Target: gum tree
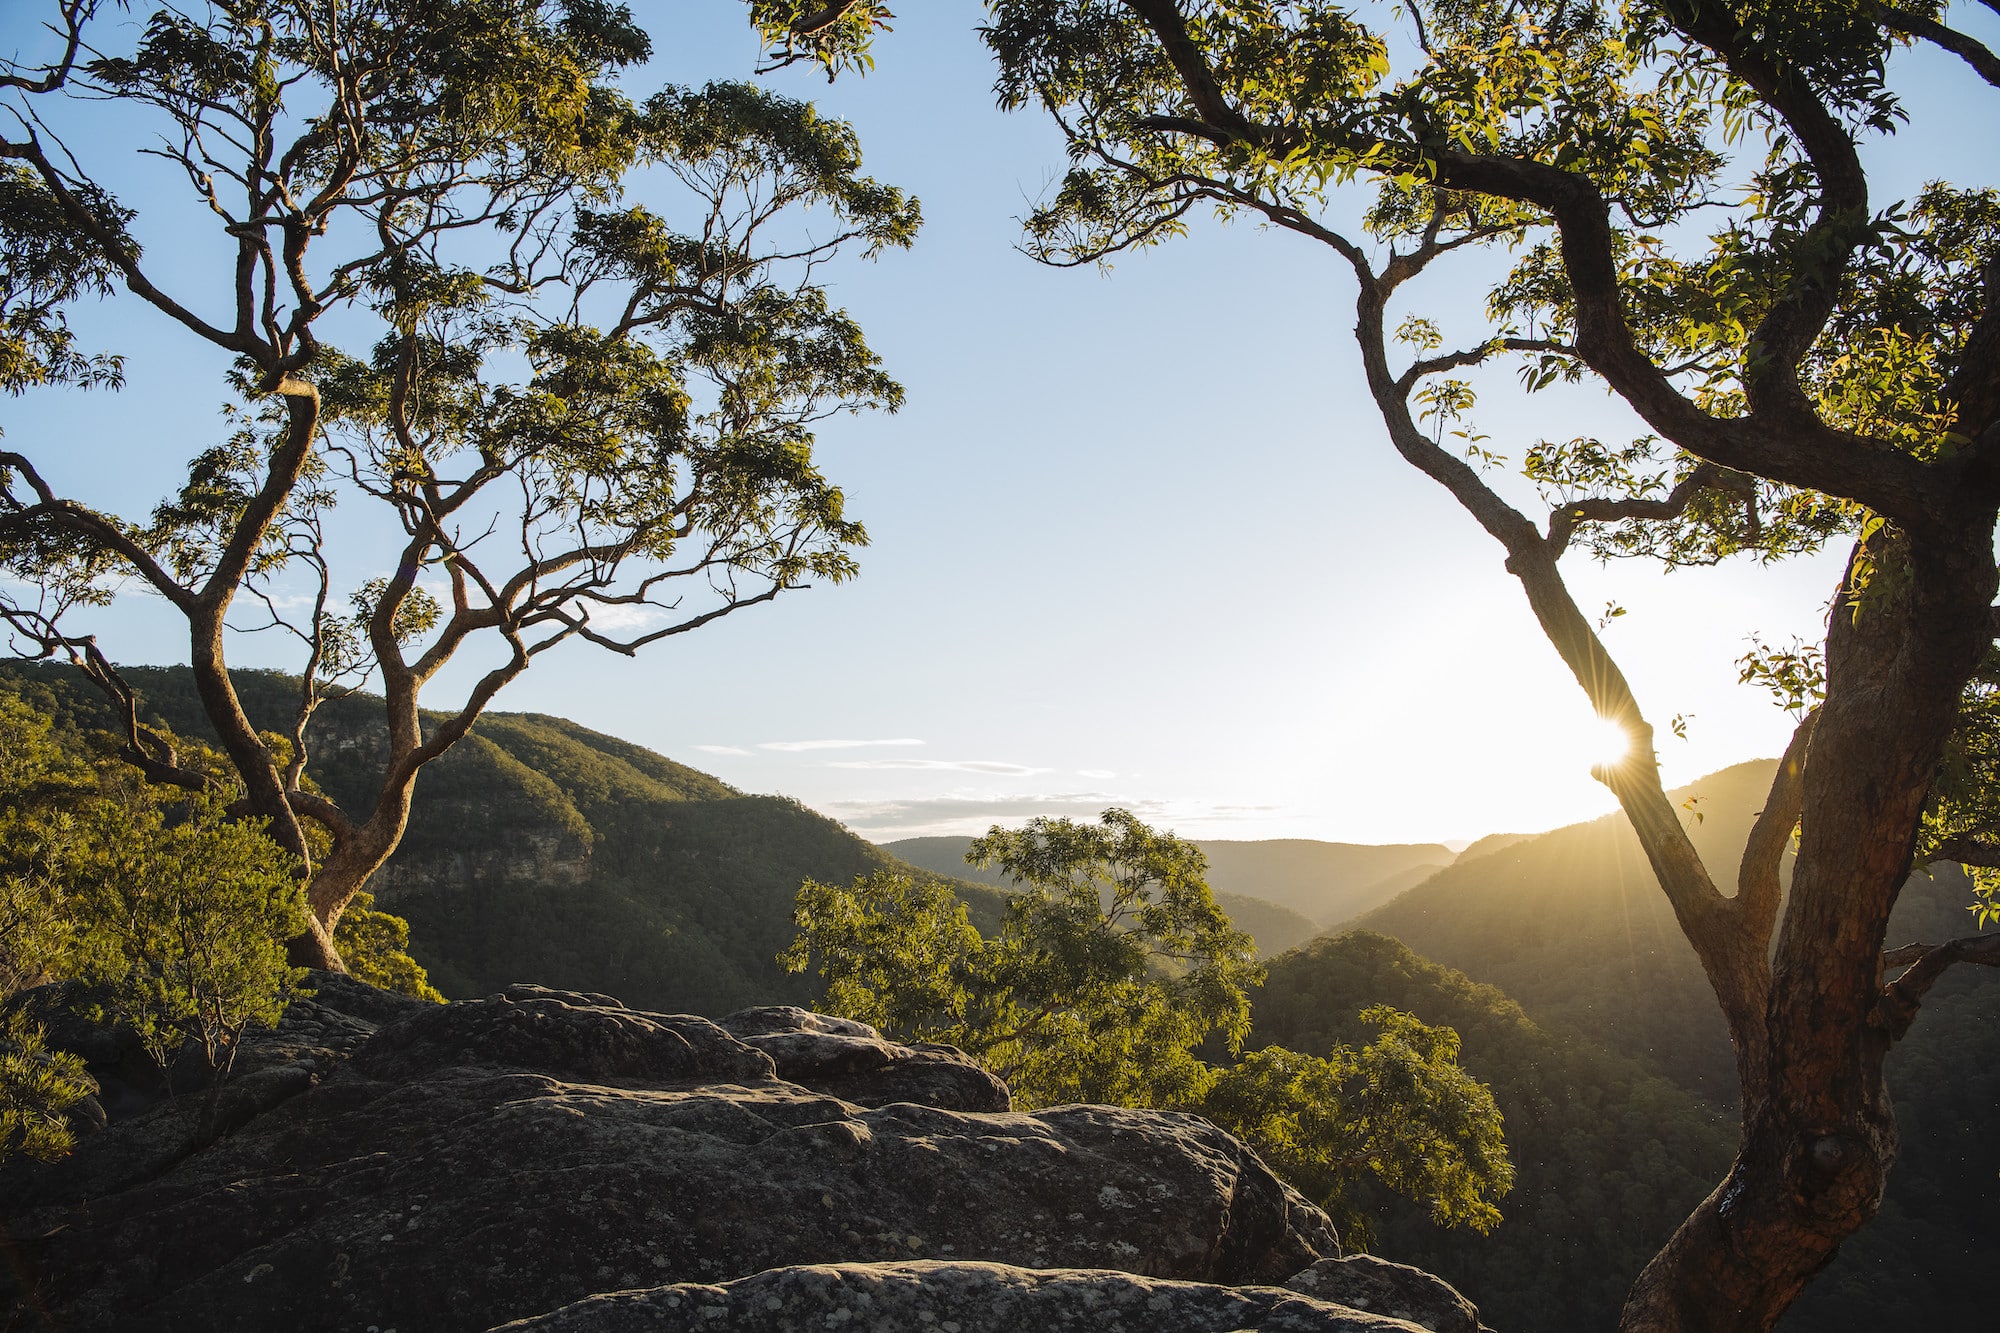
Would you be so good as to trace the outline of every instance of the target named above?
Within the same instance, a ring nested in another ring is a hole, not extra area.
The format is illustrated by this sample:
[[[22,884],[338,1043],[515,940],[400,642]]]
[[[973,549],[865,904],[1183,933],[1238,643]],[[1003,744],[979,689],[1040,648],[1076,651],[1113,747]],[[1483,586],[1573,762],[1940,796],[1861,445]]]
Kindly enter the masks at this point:
[[[1919,42],[1950,52],[1975,105],[2000,85],[1997,55],[1933,0],[1628,0],[1418,0],[1354,10],[1318,0],[989,0],[1002,104],[1041,107],[1066,133],[1073,169],[1027,223],[1030,251],[1050,264],[1086,264],[1168,240],[1213,210],[1313,241],[1355,280],[1354,333],[1369,389],[1395,450],[1451,494],[1499,545],[1538,622],[1594,708],[1633,736],[1632,757],[1597,774],[1620,800],[1711,983],[1735,1042],[1742,1093],[1741,1149],[1728,1175],[1637,1280],[1622,1320],[1625,1330],[1767,1329],[1877,1206],[1898,1145],[1882,1064],[1939,974],[1953,962],[2000,962],[1995,935],[1884,950],[1888,915],[1912,867],[1945,858],[1971,865],[1989,908],[2000,844],[1993,806],[1994,525],[2000,498],[2000,196],[1984,181],[1933,182],[1908,201],[1872,195],[1862,146],[1892,135],[1965,133],[1965,125],[1911,125],[1890,75],[1897,48]],[[1776,557],[1847,542],[1824,643],[1751,655],[1744,676],[1776,686],[1803,714],[1732,884],[1713,881],[1660,787],[1649,718],[1562,578],[1564,555],[1649,556],[1674,565]],[[1609,388],[1644,424],[1640,438],[1487,441],[1469,418],[1495,367],[1517,369],[1526,392],[1577,380]],[[829,61],[879,4],[764,6],[768,39]],[[1543,504],[1535,511],[1494,470],[1504,452],[1520,459]],[[1415,279],[1426,292],[1484,291],[1483,306],[1417,303]],[[1954,5],[1989,25],[2000,4]],[[1442,328],[1485,325],[1456,347]],[[1797,839],[1789,893],[1779,872]]]
[[[1245,1054],[1253,991],[1264,979],[1250,938],[1233,927],[1206,884],[1207,859],[1196,844],[1146,826],[1124,809],[1108,809],[1096,823],[1037,817],[1017,831],[996,827],[968,847],[968,862],[998,869],[1014,882],[997,935],[983,938],[949,885],[880,872],[843,887],[806,881],[793,914],[800,933],[779,959],[792,972],[814,969],[826,980],[826,1011],[867,1022],[900,1041],[943,1042],[964,1050],[1003,1078],[1020,1106],[1093,1102],[1196,1111],[1249,1142],[1269,1165],[1330,1213],[1348,1245],[1365,1247],[1373,1230],[1367,1196],[1379,1188],[1423,1205],[1437,1224],[1488,1231],[1502,1219],[1495,1201],[1512,1189],[1513,1173],[1492,1092],[1458,1066],[1459,1035],[1383,1005],[1359,1015],[1379,1035],[1360,1049],[1337,1044],[1318,1056],[1270,1046]],[[1217,1046],[1233,1057],[1220,1067],[1202,1057]]]
[[[650,41],[623,6],[596,0],[214,0],[133,22],[98,0],[55,0],[41,57],[0,69],[0,379],[12,394],[119,385],[119,350],[84,347],[66,313],[93,296],[226,359],[228,378],[150,406],[160,422],[229,407],[224,430],[195,446],[181,482],[148,515],[120,516],[65,488],[57,461],[74,439],[9,437],[0,458],[0,606],[17,652],[71,658],[122,706],[128,758],[154,781],[200,789],[211,781],[143,725],[131,691],[77,620],[127,586],[149,591],[186,620],[194,682],[251,814],[307,869],[312,931],[298,943],[300,962],[338,966],[331,935],[343,909],[398,845],[420,770],[459,741],[498,691],[544,653],[572,640],[627,654],[810,583],[848,578],[865,536],[813,459],[814,425],[831,414],[898,405],[902,393],[816,279],[837,252],[908,245],[920,220],[914,200],[862,176],[854,134],[804,104],[736,83],[628,97],[616,80],[645,61]],[[340,808],[311,783],[313,709],[367,682],[381,690],[386,739],[376,791],[362,808]],[[283,635],[296,646],[300,693],[282,734],[259,733],[231,684],[227,630]],[[134,159],[118,143],[139,143],[172,184],[119,198]],[[449,701],[424,691],[454,662],[472,675]],[[170,256],[157,260],[140,245],[155,224],[176,227]],[[88,102],[116,117],[117,135],[77,120]],[[341,536],[387,529],[387,546]],[[183,447],[131,438],[131,450]]]

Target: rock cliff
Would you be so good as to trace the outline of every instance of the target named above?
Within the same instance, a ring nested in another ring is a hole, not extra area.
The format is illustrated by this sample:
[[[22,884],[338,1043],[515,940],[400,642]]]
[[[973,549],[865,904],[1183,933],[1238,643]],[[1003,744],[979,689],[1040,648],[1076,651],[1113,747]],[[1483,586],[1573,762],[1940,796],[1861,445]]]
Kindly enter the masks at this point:
[[[76,1329],[480,1331],[515,1320],[544,1329],[909,1327],[1209,1330],[1417,1329],[1422,1310],[1459,1311],[1410,1269],[1412,1298],[1383,1306],[1378,1274],[1347,1272],[1326,1216],[1270,1173],[1247,1147],[1196,1116],[1095,1106],[1011,1112],[1004,1085],[952,1048],[899,1046],[861,1025],[787,1008],[744,1011],[721,1021],[637,1012],[603,996],[523,986],[443,1007],[402,1000],[340,977],[317,977],[318,994],[248,1045],[218,1098],[186,1094],[112,1120],[56,1166],[15,1163],[0,1174],[0,1209],[14,1260],[0,1274],[0,1327]]]

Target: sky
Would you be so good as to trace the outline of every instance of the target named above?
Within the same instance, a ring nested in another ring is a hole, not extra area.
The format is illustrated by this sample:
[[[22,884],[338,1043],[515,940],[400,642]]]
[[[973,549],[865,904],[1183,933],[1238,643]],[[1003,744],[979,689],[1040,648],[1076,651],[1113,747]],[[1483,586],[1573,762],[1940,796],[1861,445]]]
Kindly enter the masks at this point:
[[[1352,336],[1353,287],[1336,257],[1285,233],[1200,221],[1189,237],[1099,271],[1046,269],[1018,253],[1019,221],[1064,169],[1061,138],[1042,115],[996,110],[975,2],[928,0],[902,6],[867,78],[788,70],[768,82],[856,125],[871,173],[920,197],[926,224],[914,250],[833,267],[830,284],[909,395],[902,412],[834,421],[821,430],[821,457],[872,536],[857,581],[797,592],[627,659],[574,644],[542,659],[495,707],[560,715],[665,753],[748,791],[788,794],[877,841],[1121,807],[1189,837],[1462,843],[1491,832],[1545,830],[1615,808],[1588,771],[1600,742],[1589,708],[1536,627],[1494,544],[1440,489],[1396,458],[1362,387]],[[1782,750],[1792,719],[1736,677],[1751,640],[1818,639],[1839,556],[1668,573],[1631,563],[1600,568],[1578,551],[1563,564],[1581,607],[1623,607],[1604,632],[1656,727],[1668,784]],[[141,517],[217,427],[221,366],[132,302],[115,302],[80,315],[84,336],[127,353],[128,385],[117,395],[32,394],[0,405],[9,446],[56,453],[58,479],[82,497]],[[1991,119],[1972,76],[1948,56],[1902,54],[1914,123],[1871,157],[1878,203],[1935,175],[1992,183],[2000,158],[1994,137],[1958,132]],[[634,4],[654,36],[655,58],[627,87],[751,77],[759,55],[737,0]],[[1580,388],[1482,403],[1477,424],[1516,460],[1534,438],[1639,434],[1629,415],[1597,389]],[[71,138],[141,208],[140,234],[154,256],[197,245],[142,210],[175,186],[101,108]],[[116,660],[181,661],[186,644],[163,607],[135,593],[91,626]],[[229,648],[238,665],[289,665],[270,637],[240,635]],[[0,45],[31,43],[32,4],[0,14]],[[440,705],[467,679],[461,670],[436,683]],[[1448,308],[1461,289],[1418,292]]]

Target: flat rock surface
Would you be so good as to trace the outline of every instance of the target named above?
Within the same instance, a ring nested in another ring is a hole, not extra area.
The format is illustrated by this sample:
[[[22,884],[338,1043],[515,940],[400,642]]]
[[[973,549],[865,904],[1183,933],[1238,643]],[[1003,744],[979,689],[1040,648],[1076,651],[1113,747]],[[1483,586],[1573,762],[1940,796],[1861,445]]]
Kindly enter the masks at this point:
[[[0,1312],[34,1301],[58,1329],[455,1332],[543,1313],[596,1293],[680,1283],[716,1284],[769,1268],[854,1261],[983,1260],[1035,1268],[1090,1268],[1209,1283],[1279,1282],[1338,1249],[1327,1217],[1276,1179],[1241,1143],[1195,1116],[1083,1105],[1028,1113],[970,1112],[903,1102],[868,1108],[777,1078],[773,1058],[705,1019],[639,1013],[584,995],[521,988],[480,1001],[375,1009],[323,992],[290,1028],[268,1036],[290,1054],[245,1049],[246,1076],[226,1090],[231,1133],[203,1145],[184,1097],[97,1133],[61,1168],[0,1178],[0,1213],[35,1294],[0,1265]]]
[[[996,1264],[921,1262],[897,1264],[845,1264],[779,1268],[720,1285],[682,1284],[596,1296],[547,1314],[503,1325],[509,1333],[676,1333],[719,1330],[740,1333],[822,1333],[826,1330],[936,1331],[940,1333],[1419,1333],[1419,1326],[1273,1287],[1230,1287],[1156,1279],[1115,1271],[1034,1271]]]

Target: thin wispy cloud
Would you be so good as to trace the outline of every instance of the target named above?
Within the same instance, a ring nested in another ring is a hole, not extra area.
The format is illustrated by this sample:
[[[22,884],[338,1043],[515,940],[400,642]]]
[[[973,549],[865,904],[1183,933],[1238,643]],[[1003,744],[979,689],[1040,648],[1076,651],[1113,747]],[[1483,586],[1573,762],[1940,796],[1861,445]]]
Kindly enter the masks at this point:
[[[590,604],[589,609],[589,623],[594,630],[610,633],[624,633],[649,629],[665,622],[667,612],[663,609],[649,604],[617,604]],[[449,605],[449,594],[443,599]]]
[[[756,749],[779,752],[799,752],[825,750],[899,746],[920,746],[926,743],[922,740],[914,738],[888,738],[884,739],[835,739],[763,742],[757,745]]]
[[[1076,775],[1096,780],[1104,780],[1113,778],[1118,775],[1113,771],[1100,769],[1086,769],[1084,770],[1076,770]]]
[[[959,761],[900,759],[874,759],[830,762],[827,767],[841,769],[870,770],[941,771],[976,773],[995,776],[1028,777],[1045,773],[1052,770],[996,761]]]
[[[1014,824],[1040,815],[1094,820],[1106,807],[1122,804],[1144,819],[1156,818],[1165,810],[1162,802],[1119,800],[1101,793],[1083,792],[1004,796],[953,795],[902,800],[862,800],[827,803],[821,808],[860,834],[878,841],[930,834],[978,833],[995,823]]]

